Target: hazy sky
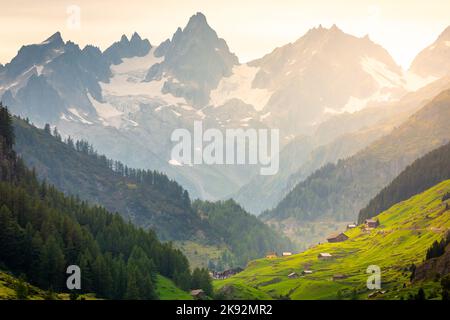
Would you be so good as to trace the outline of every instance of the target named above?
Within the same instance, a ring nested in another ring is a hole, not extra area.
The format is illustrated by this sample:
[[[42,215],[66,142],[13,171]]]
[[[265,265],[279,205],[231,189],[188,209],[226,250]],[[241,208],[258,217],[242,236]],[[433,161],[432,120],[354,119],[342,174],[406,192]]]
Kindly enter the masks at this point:
[[[103,0],[0,0],[0,63],[9,62],[23,44],[38,43],[57,31],[61,31],[64,39],[74,41],[82,46],[93,43],[103,49],[119,39],[122,34],[130,35],[135,31],[155,45],[172,35],[178,26],[184,27],[189,17],[197,11],[203,12],[211,25],[243,62],[262,56],[277,47],[296,40],[309,29],[320,24],[327,27],[335,23],[346,32],[358,36],[369,35],[372,40],[384,46],[402,67],[408,67],[411,61],[418,52],[435,40],[440,33],[450,24],[450,0],[317,0],[313,1],[293,0],[133,0],[126,1]],[[67,12],[72,5],[80,7],[80,28],[70,18],[76,16]]]

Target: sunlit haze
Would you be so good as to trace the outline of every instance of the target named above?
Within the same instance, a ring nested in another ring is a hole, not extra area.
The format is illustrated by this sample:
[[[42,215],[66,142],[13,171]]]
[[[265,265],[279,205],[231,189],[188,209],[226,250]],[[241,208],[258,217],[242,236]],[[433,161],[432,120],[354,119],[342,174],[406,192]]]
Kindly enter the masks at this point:
[[[10,61],[22,45],[39,42],[57,31],[61,31],[64,40],[71,40],[81,45],[92,44],[104,49],[125,34],[129,35],[135,31],[155,45],[172,36],[178,26],[183,27],[191,15],[198,11],[205,13],[209,23],[227,43],[243,62],[259,57],[272,51],[275,47],[294,41],[303,35],[307,30],[320,24],[327,27],[335,23],[345,32],[358,36],[369,34],[371,39],[385,47],[399,64],[407,68],[416,54],[433,41],[449,24],[450,1],[446,0],[413,1],[401,0],[392,1],[358,0],[337,1],[323,0],[314,1],[292,0],[280,0],[276,1],[254,0],[240,1],[236,0],[218,1],[203,0],[165,1],[148,0],[120,1],[96,1],[82,0],[72,1],[50,0],[33,1],[29,0],[8,1],[2,0],[0,15],[0,63],[4,64]],[[67,8],[72,5],[81,7],[81,28],[77,29],[69,28],[67,22],[68,17]]]

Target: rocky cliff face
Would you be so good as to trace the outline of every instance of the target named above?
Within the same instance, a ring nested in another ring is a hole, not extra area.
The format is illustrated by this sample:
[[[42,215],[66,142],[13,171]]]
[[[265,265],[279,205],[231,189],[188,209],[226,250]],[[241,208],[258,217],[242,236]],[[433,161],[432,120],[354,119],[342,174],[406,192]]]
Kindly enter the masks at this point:
[[[129,41],[126,35],[123,35],[120,41],[115,43],[105,50],[104,55],[111,63],[116,65],[121,63],[123,58],[140,57],[147,55],[152,47],[148,39],[142,39],[138,33],[134,33]]]
[[[146,81],[158,81],[164,77],[168,77],[164,84],[163,91],[179,97],[183,97],[189,102],[199,107],[208,103],[209,99],[209,94],[212,89],[216,88],[221,78],[229,76],[233,66],[238,64],[238,59],[234,54],[230,52],[225,40],[219,38],[215,31],[209,26],[204,15],[198,12],[196,15],[192,16],[184,29],[178,28],[171,40],[164,41],[157,49],[155,53],[160,56],[164,56],[164,61],[154,65],[150,68],[146,77]]]

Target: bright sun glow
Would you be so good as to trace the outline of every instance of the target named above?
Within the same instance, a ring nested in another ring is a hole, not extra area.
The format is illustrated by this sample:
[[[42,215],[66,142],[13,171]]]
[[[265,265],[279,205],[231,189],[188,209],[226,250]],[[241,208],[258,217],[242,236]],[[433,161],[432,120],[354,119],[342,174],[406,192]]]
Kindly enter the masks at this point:
[[[400,65],[407,69],[418,52],[434,41],[438,34],[449,25],[450,2],[446,0],[412,1],[402,0],[391,1],[385,0],[351,0],[343,1],[321,0],[316,1],[290,0],[271,1],[251,0],[244,1],[232,0],[225,1],[191,0],[182,1],[174,0],[158,1],[138,0],[130,2],[109,1],[107,6],[101,1],[78,0],[77,4],[81,10],[81,28],[69,28],[67,23],[68,15],[67,11],[72,3],[68,1],[43,0],[38,2],[29,0],[3,2],[0,14],[0,38],[2,42],[0,49],[0,62],[4,64],[14,57],[21,45],[41,41],[58,30],[62,32],[64,39],[84,45],[93,43],[104,49],[119,38],[124,33],[130,34],[137,31],[156,45],[172,35],[177,27],[184,26],[191,15],[198,11],[205,13],[211,26],[226,40],[230,47],[239,57],[242,62],[258,58],[277,47],[296,40],[309,29],[320,24],[330,26],[335,23],[345,32],[358,36],[369,34],[371,39],[385,47]],[[14,25],[14,33],[10,32],[10,25]]]

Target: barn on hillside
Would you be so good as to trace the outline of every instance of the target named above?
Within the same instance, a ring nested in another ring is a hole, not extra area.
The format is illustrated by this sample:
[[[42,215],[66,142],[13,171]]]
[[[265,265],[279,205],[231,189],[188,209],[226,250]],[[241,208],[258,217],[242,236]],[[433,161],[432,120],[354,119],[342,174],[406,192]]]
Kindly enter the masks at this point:
[[[330,243],[342,242],[348,239],[349,237],[343,233],[337,233],[332,235],[327,238],[327,241]]]

